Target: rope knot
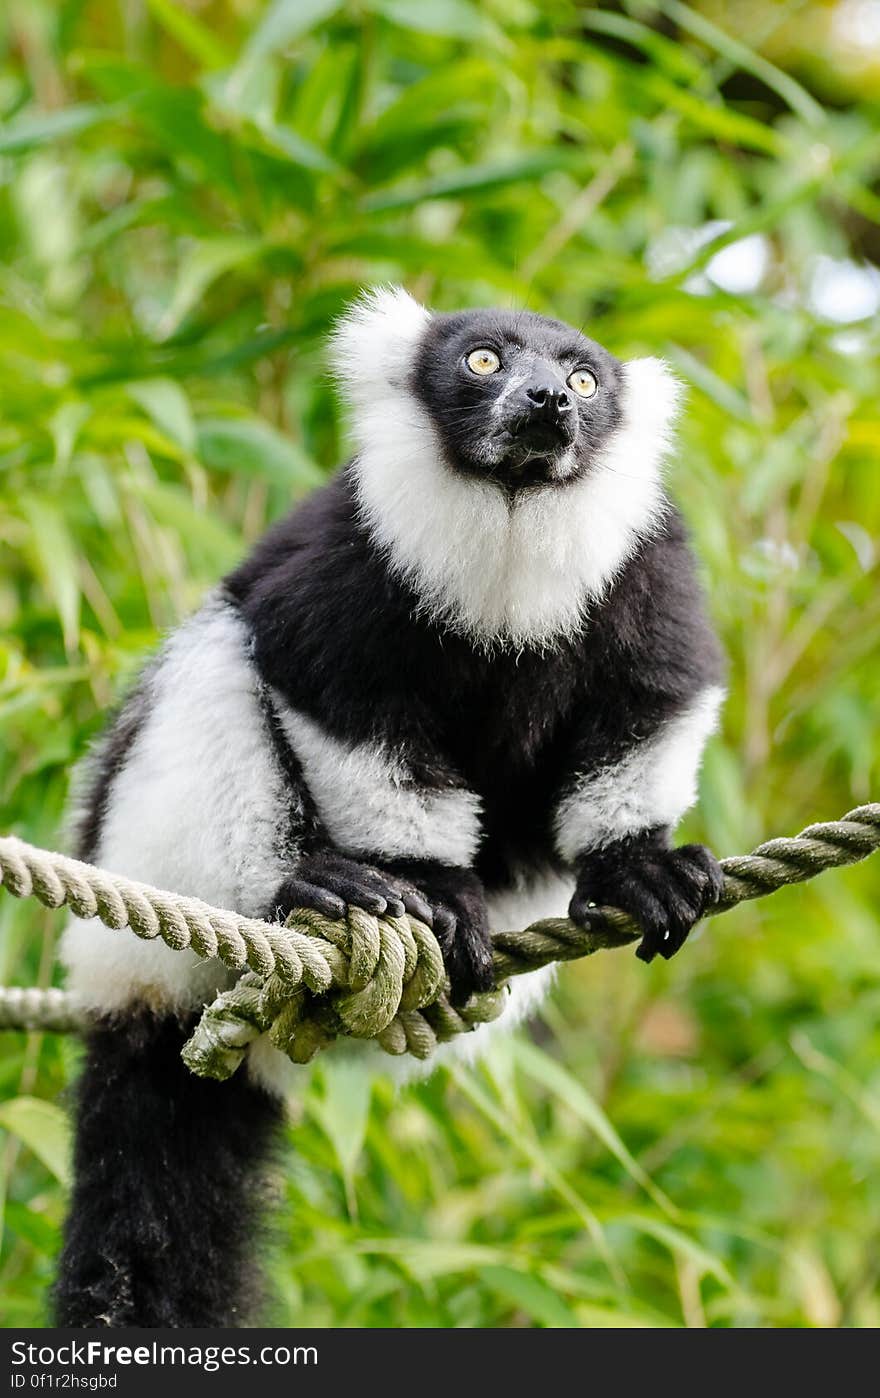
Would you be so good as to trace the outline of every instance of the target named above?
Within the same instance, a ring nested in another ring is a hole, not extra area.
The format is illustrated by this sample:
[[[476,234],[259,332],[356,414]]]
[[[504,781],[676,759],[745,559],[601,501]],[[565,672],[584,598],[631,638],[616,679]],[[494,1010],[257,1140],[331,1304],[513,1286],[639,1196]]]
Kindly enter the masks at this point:
[[[294,986],[275,969],[264,977],[249,973],[207,1007],[183,1054],[186,1062],[197,1073],[226,1078],[238,1066],[250,1041],[267,1032],[271,1042],[297,1063],[305,1063],[342,1033],[359,1039],[377,1039],[389,1053],[413,1052],[417,1057],[427,1057],[437,1045],[437,1034],[420,1012],[435,1003],[445,990],[446,978],[441,949],[430,927],[413,917],[377,917],[351,905],[344,920],[334,921],[307,911],[294,911],[277,935],[290,938],[301,953],[300,939],[311,941],[325,963],[333,962],[333,979],[302,976]],[[328,955],[328,943],[337,956]]]

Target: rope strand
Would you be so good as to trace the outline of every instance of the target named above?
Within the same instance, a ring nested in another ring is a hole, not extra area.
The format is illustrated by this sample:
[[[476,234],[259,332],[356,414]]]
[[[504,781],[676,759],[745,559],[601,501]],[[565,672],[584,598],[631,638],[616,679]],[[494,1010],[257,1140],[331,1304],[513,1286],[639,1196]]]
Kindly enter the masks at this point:
[[[450,1004],[440,948],[430,928],[414,918],[378,918],[351,906],[344,920],[334,921],[308,910],[294,912],[284,926],[263,922],[118,876],[71,858],[41,850],[14,837],[0,838],[0,884],[18,898],[34,897],[48,908],[69,907],[79,918],[98,918],[111,929],[128,929],[143,940],[159,938],[176,950],[191,948],[201,959],[217,959],[242,976],[207,1008],[182,1054],[189,1067],[200,1075],[224,1078],[236,1070],[253,1039],[264,1033],[295,1062],[305,1062],[340,1034],[377,1039],[385,1052],[427,1058],[440,1043],[499,1016],[504,1007],[507,980],[554,962],[572,960],[635,941],[642,935],[634,920],[617,908],[596,907],[586,928],[564,918],[540,920],[521,930],[493,933],[494,965],[500,990],[473,997],[463,1008]],[[748,854],[721,860],[725,887],[710,916],[841,865],[856,863],[880,848],[880,802],[850,810],[841,820],[810,825],[796,837],[771,839]],[[66,1032],[86,1028],[93,1018],[64,991],[0,987],[0,1029]]]

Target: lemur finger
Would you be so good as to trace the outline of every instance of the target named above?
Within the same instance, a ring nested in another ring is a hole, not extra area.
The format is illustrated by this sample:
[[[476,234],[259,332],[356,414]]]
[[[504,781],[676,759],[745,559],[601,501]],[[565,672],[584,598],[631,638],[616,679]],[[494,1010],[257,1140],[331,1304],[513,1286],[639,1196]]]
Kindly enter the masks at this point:
[[[330,891],[302,879],[292,878],[285,883],[276,898],[276,917],[282,922],[294,909],[301,908],[312,909],[333,920],[339,920],[345,916],[345,905],[343,900]]]
[[[455,1006],[460,1006],[469,998],[471,991],[468,969],[454,942],[444,954],[444,962],[450,986],[449,993],[451,1003]]]
[[[665,960],[671,959],[683,946],[694,924],[695,919],[684,922],[671,920],[663,936],[656,949]]]
[[[491,989],[494,985],[494,971],[490,949],[485,943],[481,935],[459,923],[456,934],[449,951],[444,958],[450,982],[450,998],[455,1007],[464,1004],[472,994]]]
[[[679,904],[671,904],[667,911],[667,922],[656,942],[655,949],[665,960],[671,959],[682,947],[694,925],[699,919],[687,911]]]
[[[478,993],[493,989],[495,985],[495,975],[491,943],[484,932],[466,928],[464,938],[467,960],[469,964],[473,991]]]
[[[417,888],[402,881],[395,880],[396,891],[402,902],[407,914],[432,927],[434,919],[433,909],[424,896]]]
[[[431,926],[433,916],[431,908],[424,895],[414,884],[396,875],[368,866],[364,866],[375,881],[375,885],[385,896],[389,906],[389,913],[393,916],[401,916],[405,912]],[[397,906],[400,911],[392,911]]]
[[[366,884],[328,870],[321,875],[324,888],[337,895],[346,904],[356,906],[373,915],[381,915],[390,910],[386,898]],[[395,899],[395,906],[402,913],[404,905]],[[391,916],[398,916],[399,912],[393,912]]]
[[[637,921],[643,933],[643,937],[636,951],[636,955],[645,962],[650,962],[658,952],[666,956],[665,944],[672,939],[669,911],[655,892],[652,883],[642,878],[630,875],[620,893],[614,900]]]
[[[666,868],[669,877],[682,892],[686,896],[701,903],[709,891],[709,874],[696,860],[692,860],[687,854],[681,856],[680,851],[676,850],[670,854]]]
[[[445,967],[450,984],[450,997],[453,1005],[462,1005],[477,988],[480,980],[479,968],[474,965],[467,936],[455,911],[447,905],[435,903],[433,912],[434,930],[441,948]]]
[[[579,926],[590,928],[597,903],[606,902],[620,908],[637,922],[643,934],[636,953],[644,962],[651,962],[669,933],[669,919],[667,909],[655,893],[653,879],[631,869],[613,889],[593,891],[589,886],[577,889],[569,905],[569,915]]]
[[[677,865],[672,864],[666,868],[655,886],[655,894],[664,907],[671,928],[687,932],[702,915],[704,885],[696,885],[692,878]]]
[[[702,917],[706,887],[701,874],[699,885],[676,863],[665,860],[655,888],[656,897],[664,908],[666,919],[666,928],[655,948],[667,961],[680,950],[694,926]]]
[[[681,862],[691,869],[699,870],[705,880],[704,906],[710,906],[718,901],[723,891],[724,883],[724,873],[717,859],[707,847],[697,844],[680,846],[675,852]]]
[[[593,925],[597,908],[596,900],[589,894],[576,891],[569,903],[568,914],[569,918],[579,926],[589,930]]]
[[[405,905],[396,888],[394,880],[373,867],[331,850],[315,856],[308,866],[310,873],[347,902],[375,915],[386,913],[393,917],[403,916]]]
[[[433,908],[433,927],[445,959],[447,954],[451,950],[457,925],[457,920],[454,911],[445,905],[435,904]]]
[[[700,921],[706,910],[716,900],[707,873],[702,869],[685,861],[677,861],[669,868],[670,888],[670,906],[676,909],[677,916],[676,920],[682,924],[686,935],[696,923]]]

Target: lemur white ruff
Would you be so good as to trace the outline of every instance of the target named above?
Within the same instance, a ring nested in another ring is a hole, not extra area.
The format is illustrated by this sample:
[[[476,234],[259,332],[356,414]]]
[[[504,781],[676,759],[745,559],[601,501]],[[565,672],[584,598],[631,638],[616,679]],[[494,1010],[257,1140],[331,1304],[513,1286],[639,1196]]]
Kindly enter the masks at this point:
[[[488,930],[565,912],[586,921],[590,902],[612,902],[633,912],[644,930],[639,956],[672,955],[721,887],[717,862],[703,847],[670,848],[670,830],[694,799],[701,752],[721,702],[719,649],[705,618],[683,527],[659,477],[676,405],[676,383],[658,360],[623,363],[567,325],[535,315],[485,310],[433,316],[400,290],[367,295],[340,323],[332,348],[341,394],[351,413],[357,455],[331,482],[275,527],[154,660],[92,757],[80,819],[80,855],[123,874],[264,918],[307,904],[338,917],[347,901],[377,912],[407,908],[434,923],[457,998],[492,983]],[[223,1326],[245,1318],[256,1222],[254,1187],[278,1128],[282,1056],[264,1042],[253,1047],[248,1069],[222,1085],[189,1076],[178,1055],[199,1009],[227,979],[223,967],[76,921],[64,937],[72,991],[104,1019],[91,1036],[79,1096],[76,1180],[56,1298],[61,1325]],[[520,980],[501,1023],[512,1024],[547,981],[541,973]]]

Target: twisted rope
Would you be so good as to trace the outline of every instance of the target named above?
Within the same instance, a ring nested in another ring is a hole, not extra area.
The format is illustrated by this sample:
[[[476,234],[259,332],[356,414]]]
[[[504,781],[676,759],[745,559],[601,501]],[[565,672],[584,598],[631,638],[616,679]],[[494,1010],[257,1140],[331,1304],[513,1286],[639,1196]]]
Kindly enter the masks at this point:
[[[72,1003],[69,995],[59,988],[0,987],[0,1030],[17,1030],[65,1033],[76,1031],[84,1027],[83,1016]]]
[[[497,1017],[503,1011],[507,979],[558,961],[572,960],[640,939],[636,923],[618,908],[596,908],[586,929],[564,918],[541,920],[520,931],[493,933],[494,965],[500,990],[473,997],[464,1007],[451,1006],[440,947],[429,927],[413,918],[377,918],[351,906],[344,920],[334,921],[310,911],[296,911],[284,926],[270,924],[124,878],[10,837],[0,839],[0,883],[16,897],[34,897],[50,909],[67,905],[79,918],[98,918],[110,928],[127,928],[143,939],[160,939],[176,950],[188,949],[244,974],[206,1008],[182,1055],[197,1074],[226,1079],[240,1063],[250,1042],[263,1033],[295,1062],[303,1063],[341,1034],[376,1039],[385,1052],[428,1057],[438,1044]],[[722,897],[710,915],[837,867],[857,862],[880,848],[880,802],[850,810],[841,820],[811,825],[795,837],[769,840],[748,854],[720,861],[725,876]],[[0,1029],[41,1029],[59,1032],[86,1027],[91,1017],[62,991],[0,988]]]

